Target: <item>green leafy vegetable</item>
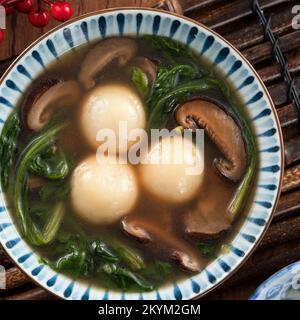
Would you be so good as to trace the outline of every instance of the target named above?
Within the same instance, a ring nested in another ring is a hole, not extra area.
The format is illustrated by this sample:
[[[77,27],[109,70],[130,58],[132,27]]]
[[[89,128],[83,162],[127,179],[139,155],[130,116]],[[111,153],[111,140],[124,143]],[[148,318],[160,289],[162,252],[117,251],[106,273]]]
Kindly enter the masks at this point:
[[[110,276],[111,276],[112,280],[116,283],[118,287],[125,291],[129,289],[133,285],[143,290],[144,291],[149,291],[153,290],[153,286],[148,283],[143,277],[138,274],[133,272],[128,269],[123,267],[119,267],[118,265],[114,264],[104,264],[100,269],[101,271]]]
[[[220,84],[218,80],[213,79],[209,78],[201,78],[203,79],[181,83],[174,87],[174,89],[170,90],[161,97],[157,102],[151,111],[150,115],[149,124],[149,129],[155,128],[159,129],[165,127],[169,114],[175,106],[185,100],[190,96],[196,93],[206,91],[213,88],[220,88]]]
[[[146,278],[150,279],[155,282],[157,283],[161,283],[161,282],[166,280],[171,274],[172,276],[173,268],[169,263],[161,261],[154,261],[146,266],[144,270],[142,270],[142,275]]]
[[[148,35],[144,35],[141,39],[145,41],[145,45],[146,45],[148,49],[152,47],[153,50],[157,52],[157,51],[164,55],[167,60],[174,64],[176,62],[175,58],[177,58],[184,57],[192,59],[193,61],[197,61],[197,55],[188,46],[184,45],[177,41],[175,41],[167,37],[159,36]]]
[[[0,139],[0,170],[1,184],[3,191],[7,191],[9,184],[9,176],[12,165],[14,161],[17,149],[17,140],[21,129],[21,125],[18,113],[15,109],[10,115],[6,121],[3,127]]]
[[[108,247],[104,242],[97,239],[98,240],[93,240],[89,245],[88,243],[89,249],[89,251],[91,255],[100,259],[102,263],[103,262],[107,262],[108,263],[113,262],[117,262],[119,259],[115,253],[110,249]]]
[[[63,203],[59,202],[54,205],[52,210],[51,215],[45,225],[44,225],[42,229],[37,226],[31,219],[28,222],[30,233],[28,236],[29,241],[33,244],[40,246],[42,245],[46,245],[52,242],[54,239],[57,233],[59,228],[65,211],[65,207]]]
[[[42,231],[34,224],[29,214],[28,193],[28,172],[32,159],[36,158],[45,148],[52,146],[55,140],[56,135],[64,128],[64,125],[53,123],[51,123],[26,146],[20,157],[16,171],[16,179],[14,189],[14,201],[17,219],[19,221],[22,234],[27,238],[30,243],[37,245],[44,245],[49,243],[53,240],[60,225],[64,211],[64,207],[62,203],[57,203],[49,220]]]
[[[139,268],[144,268],[144,263],[142,259],[134,249],[113,240],[109,241],[112,244],[110,248],[104,241],[97,239],[89,239],[88,235],[73,234],[63,231],[59,231],[56,241],[60,244],[53,243],[53,248],[49,249],[50,258],[43,259],[43,263],[50,265],[55,270],[61,272],[65,272],[74,277],[90,277],[101,278],[105,276],[119,288],[123,290],[131,289],[132,287],[139,288],[145,291],[153,289],[142,276],[133,271]],[[56,247],[61,247],[57,252],[55,249]],[[123,266],[123,261],[129,267]]]
[[[146,266],[141,256],[133,249],[128,246],[123,244],[118,241],[114,240],[111,241],[112,244],[114,249],[122,261],[123,261],[133,270],[137,270],[142,269]]]
[[[57,179],[64,179],[68,175],[69,171],[69,167],[68,162],[65,155],[61,149],[53,145],[46,148],[40,153],[35,156],[31,161],[29,167],[29,171],[33,174],[40,176],[44,178],[56,180]]]
[[[189,81],[201,76],[198,69],[191,65],[186,64],[169,67],[160,67],[158,73],[157,78],[153,86],[152,93],[148,101],[150,112],[166,94],[175,87],[175,86],[179,81],[179,76],[181,80]]]
[[[147,76],[140,68],[136,67],[135,67],[132,72],[132,81],[135,85],[142,96],[145,97],[148,95],[149,85],[148,77]]]
[[[204,243],[202,242],[198,242],[197,245],[198,250],[199,250],[204,258],[206,258],[210,259],[216,257],[217,251],[216,245]]]
[[[51,181],[43,186],[39,191],[39,195],[42,201],[57,200],[63,200],[67,198],[70,192],[70,186],[67,182],[63,181]]]

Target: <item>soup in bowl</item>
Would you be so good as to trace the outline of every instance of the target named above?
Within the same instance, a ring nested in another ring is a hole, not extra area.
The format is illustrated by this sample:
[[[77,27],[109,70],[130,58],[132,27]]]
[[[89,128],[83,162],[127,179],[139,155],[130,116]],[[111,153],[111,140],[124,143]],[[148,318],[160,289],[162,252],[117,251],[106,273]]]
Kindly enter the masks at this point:
[[[276,113],[264,86],[247,61],[227,42],[205,27],[180,16],[146,9],[122,9],[105,11],[80,17],[50,32],[33,44],[19,57],[2,78],[0,107],[1,127],[0,153],[1,157],[1,186],[0,239],[3,246],[22,269],[41,285],[61,297],[71,299],[188,299],[204,294],[219,284],[237,269],[258,243],[269,223],[278,198],[282,172],[282,141]]]

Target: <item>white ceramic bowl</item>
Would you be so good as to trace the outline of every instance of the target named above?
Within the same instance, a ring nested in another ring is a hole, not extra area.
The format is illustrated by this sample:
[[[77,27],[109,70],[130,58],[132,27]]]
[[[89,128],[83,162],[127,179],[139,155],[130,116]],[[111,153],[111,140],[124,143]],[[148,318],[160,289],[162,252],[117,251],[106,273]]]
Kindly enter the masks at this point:
[[[77,18],[54,29],[40,38],[26,49],[9,68],[1,79],[0,88],[0,124],[1,128],[22,94],[36,77],[41,73],[48,64],[59,58],[62,54],[88,42],[111,36],[137,36],[147,34],[163,35],[177,40],[191,47],[222,71],[242,98],[244,107],[249,115],[258,143],[259,156],[258,179],[253,202],[248,215],[230,245],[230,251],[221,254],[200,273],[152,292],[142,293],[128,293],[106,290],[96,287],[88,287],[83,283],[57,273],[39,262],[39,256],[21,237],[13,222],[3,192],[0,196],[0,242],[11,257],[21,269],[43,287],[62,298],[71,299],[189,299],[203,295],[217,286],[236,270],[247,258],[261,239],[271,219],[279,194],[283,169],[282,140],[279,124],[274,107],[263,83],[251,66],[239,52],[217,34],[204,26],[184,17],[160,11],[148,9],[116,9],[96,12]]]

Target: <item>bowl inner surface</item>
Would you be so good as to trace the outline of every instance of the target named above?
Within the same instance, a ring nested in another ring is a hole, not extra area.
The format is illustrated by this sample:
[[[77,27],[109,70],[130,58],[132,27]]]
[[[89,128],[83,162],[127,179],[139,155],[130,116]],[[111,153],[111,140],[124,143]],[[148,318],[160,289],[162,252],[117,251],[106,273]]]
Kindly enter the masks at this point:
[[[212,31],[188,19],[173,14],[147,9],[119,9],[98,12],[79,17],[49,32],[25,50],[2,77],[0,85],[0,126],[2,131],[3,124],[23,93],[30,84],[48,65],[67,51],[74,50],[80,45],[112,36],[135,36],[147,34],[155,34],[170,37],[191,47],[223,72],[242,99],[243,105],[251,119],[251,124],[256,136],[259,158],[257,184],[253,201],[248,215],[230,245],[230,251],[221,254],[200,273],[189,278],[148,293],[125,293],[106,290],[96,287],[88,287],[83,283],[57,273],[39,262],[39,256],[21,238],[10,216],[2,191],[0,199],[0,242],[18,266],[42,286],[58,296],[68,299],[190,299],[206,293],[220,283],[240,265],[256,246],[269,223],[278,199],[283,169],[282,140],[277,117],[264,85],[248,62],[228,43]]]

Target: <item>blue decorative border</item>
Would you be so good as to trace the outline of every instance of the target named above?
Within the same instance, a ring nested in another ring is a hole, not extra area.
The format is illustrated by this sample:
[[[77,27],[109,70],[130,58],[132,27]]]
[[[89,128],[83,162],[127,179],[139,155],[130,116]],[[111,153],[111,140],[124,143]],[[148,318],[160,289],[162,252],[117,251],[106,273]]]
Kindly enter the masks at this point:
[[[254,200],[249,213],[239,232],[232,241],[229,252],[222,254],[205,268],[201,273],[190,278],[149,293],[127,293],[105,290],[92,286],[87,288],[85,284],[71,279],[55,272],[48,267],[40,264],[38,255],[21,239],[9,214],[9,209],[1,192],[0,199],[0,241],[9,254],[23,270],[42,286],[60,297],[67,299],[160,299],[189,299],[207,292],[221,282],[241,264],[252,250],[264,232],[270,220],[279,192],[283,162],[280,129],[268,95],[264,86],[249,64],[234,48],[216,34],[202,26],[182,17],[162,12],[143,9],[121,9],[91,14],[75,20],[55,29],[28,48],[14,64],[1,80],[0,89],[0,127],[2,131],[3,124],[23,93],[34,79],[53,61],[57,59],[66,52],[71,50],[76,51],[78,46],[110,36],[134,36],[146,34],[156,34],[170,37],[190,46],[214,65],[221,69],[241,97],[244,103],[244,107],[249,115],[257,138],[259,153],[258,183],[255,193]]]

